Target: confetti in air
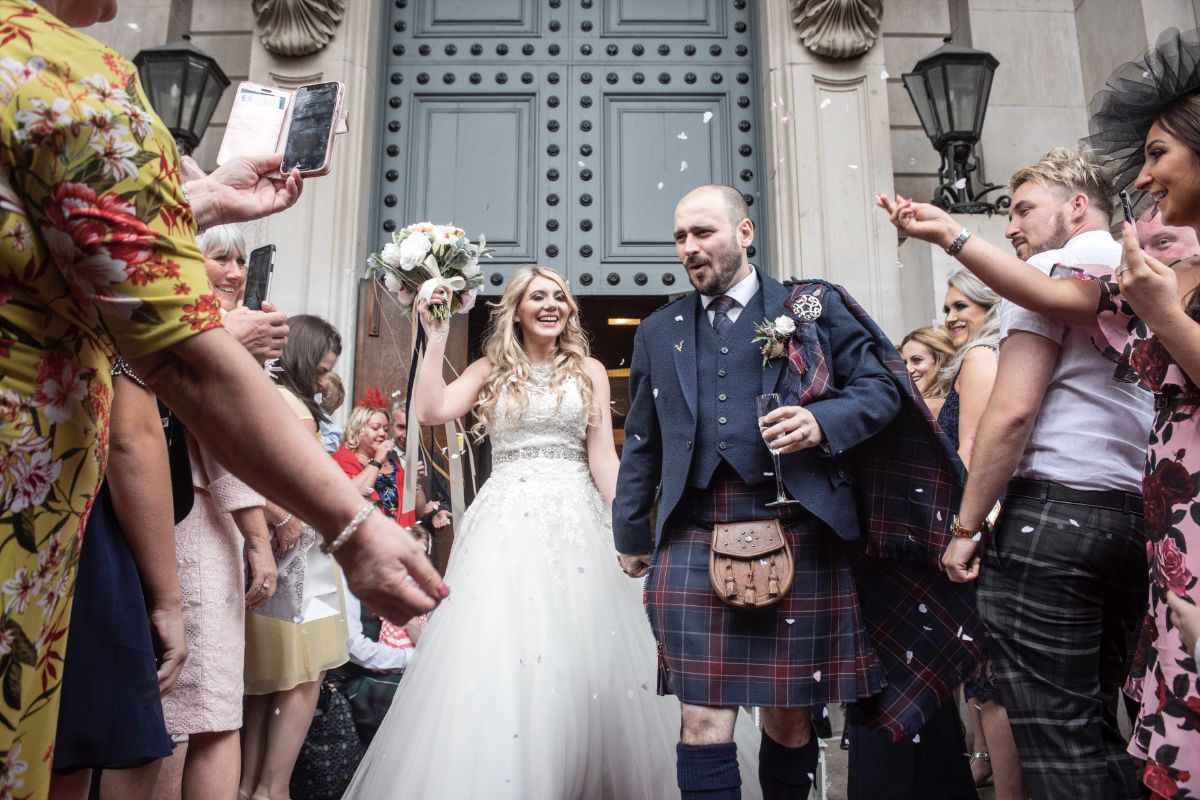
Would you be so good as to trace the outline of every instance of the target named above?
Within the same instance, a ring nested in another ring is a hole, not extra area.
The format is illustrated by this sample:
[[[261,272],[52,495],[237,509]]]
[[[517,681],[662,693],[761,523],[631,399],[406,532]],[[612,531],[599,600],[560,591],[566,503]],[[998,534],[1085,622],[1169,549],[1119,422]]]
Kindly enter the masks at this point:
[[[660,181],[657,184],[657,188],[660,192],[664,187],[664,182]]]
[[[677,136],[676,138],[680,140],[687,140],[688,138],[686,132],[681,131]]]
[[[832,104],[832,100],[829,98],[824,98],[820,104],[819,108],[823,110],[828,107]]]
[[[909,650],[905,653],[906,659],[906,663],[911,663],[914,656],[913,651]]]
[[[1021,532],[1026,533],[1031,533],[1034,531],[1034,527],[1026,525],[1021,528]]]
[[[709,123],[713,117],[713,113],[710,111],[706,111],[703,115],[702,119],[705,124]]]
[[[881,71],[880,75],[880,79],[886,81],[890,76],[888,72],[885,69]]]
[[[582,168],[586,167],[586,165],[584,161],[580,160],[578,162],[577,160],[577,165]]]
[[[928,609],[925,603],[920,603],[918,606],[918,610],[923,614],[928,612]]]
[[[894,266],[898,269],[902,269],[904,266],[903,262],[899,260],[894,261]],[[938,515],[939,522],[941,519],[941,513],[939,510]]]
[[[785,124],[789,123],[795,116],[790,112],[784,115],[779,119]]]
[[[815,681],[820,682],[823,673],[819,670],[812,672],[812,676]]]
[[[954,183],[954,187],[957,189],[964,189],[966,186],[966,178],[961,178]]]
[[[681,161],[680,170],[680,172],[685,172],[688,167],[688,165],[686,161]]]
[[[920,743],[921,739],[920,734],[915,734],[912,740],[914,744]]]
[[[850,164],[849,163],[848,168],[852,170],[858,170],[858,165],[854,164]]]

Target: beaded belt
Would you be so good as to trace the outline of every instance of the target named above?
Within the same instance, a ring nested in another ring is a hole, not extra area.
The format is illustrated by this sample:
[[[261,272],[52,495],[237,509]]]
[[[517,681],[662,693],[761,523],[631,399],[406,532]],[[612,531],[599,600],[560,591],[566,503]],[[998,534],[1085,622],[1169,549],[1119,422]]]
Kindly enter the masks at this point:
[[[563,447],[543,447],[541,448],[525,448],[517,450],[502,452],[493,454],[492,459],[493,465],[512,462],[520,460],[537,458],[573,461],[587,463],[586,453],[580,450]]]

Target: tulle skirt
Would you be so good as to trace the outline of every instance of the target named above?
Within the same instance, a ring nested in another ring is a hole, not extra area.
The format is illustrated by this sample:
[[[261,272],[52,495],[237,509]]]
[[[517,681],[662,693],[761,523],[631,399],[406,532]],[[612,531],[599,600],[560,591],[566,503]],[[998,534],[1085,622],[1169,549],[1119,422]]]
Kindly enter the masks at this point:
[[[657,651],[643,607],[641,582],[626,578],[616,563],[607,513],[585,464],[556,459],[531,459],[499,465],[464,517],[445,578],[453,593],[432,615],[390,710],[347,791],[346,798],[420,797],[453,800],[459,798],[634,799],[676,797],[675,745],[679,737],[680,708],[675,698],[656,695]],[[745,797],[758,797],[756,774],[758,734],[742,711],[738,737]]]

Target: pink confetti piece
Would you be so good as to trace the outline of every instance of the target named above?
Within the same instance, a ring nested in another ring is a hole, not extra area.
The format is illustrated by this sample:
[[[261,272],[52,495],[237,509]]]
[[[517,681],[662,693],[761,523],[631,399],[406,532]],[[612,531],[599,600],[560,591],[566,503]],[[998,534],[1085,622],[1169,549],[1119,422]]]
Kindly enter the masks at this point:
[[[819,670],[815,670],[812,674],[813,679],[818,682],[821,682],[822,672]]]

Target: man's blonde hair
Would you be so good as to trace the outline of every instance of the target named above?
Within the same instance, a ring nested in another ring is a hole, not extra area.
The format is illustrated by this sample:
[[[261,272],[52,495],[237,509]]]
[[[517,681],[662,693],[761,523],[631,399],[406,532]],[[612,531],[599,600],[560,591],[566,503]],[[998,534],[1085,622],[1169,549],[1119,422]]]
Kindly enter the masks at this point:
[[[1057,186],[1065,189],[1070,195],[1080,191],[1088,197],[1090,205],[1102,214],[1106,221],[1111,219],[1115,209],[1114,186],[1087,150],[1058,147],[1049,151],[1040,160],[1020,166],[1013,174],[1008,188],[1013,192],[1026,183],[1033,182],[1053,187]]]

